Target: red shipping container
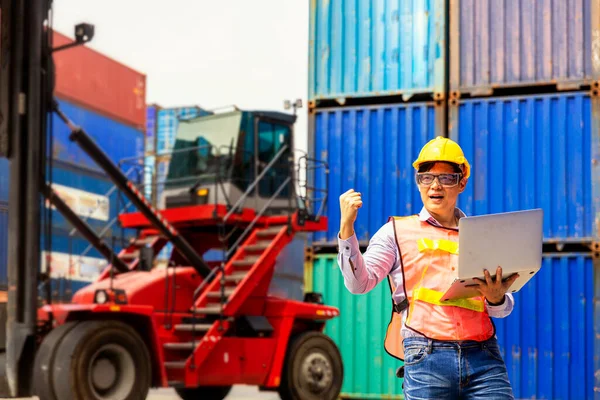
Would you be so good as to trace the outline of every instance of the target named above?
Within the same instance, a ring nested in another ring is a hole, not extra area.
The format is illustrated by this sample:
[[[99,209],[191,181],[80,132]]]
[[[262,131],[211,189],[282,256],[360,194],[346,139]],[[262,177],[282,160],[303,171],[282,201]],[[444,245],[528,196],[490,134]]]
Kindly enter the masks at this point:
[[[63,99],[97,112],[105,116],[141,130],[145,129],[146,111],[146,76],[96,51],[84,46],[78,46],[54,53],[54,58],[56,73],[55,95]],[[53,47],[57,47],[74,41],[55,31],[53,37]]]

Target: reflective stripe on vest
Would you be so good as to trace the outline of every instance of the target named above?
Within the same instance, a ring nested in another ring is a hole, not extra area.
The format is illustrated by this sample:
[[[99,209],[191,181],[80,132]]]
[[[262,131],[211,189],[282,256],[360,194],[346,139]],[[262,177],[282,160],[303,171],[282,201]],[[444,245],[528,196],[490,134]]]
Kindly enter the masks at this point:
[[[413,300],[417,300],[426,302],[432,304],[444,306],[455,306],[479,312],[483,312],[485,309],[485,305],[482,300],[472,299],[459,299],[443,301],[441,299],[444,293],[423,287],[413,290]]]
[[[427,250],[439,250],[447,252],[451,254],[458,254],[459,250],[458,243],[451,241],[442,239],[438,239],[434,240],[426,238],[421,238],[417,240],[418,249],[421,253]]]

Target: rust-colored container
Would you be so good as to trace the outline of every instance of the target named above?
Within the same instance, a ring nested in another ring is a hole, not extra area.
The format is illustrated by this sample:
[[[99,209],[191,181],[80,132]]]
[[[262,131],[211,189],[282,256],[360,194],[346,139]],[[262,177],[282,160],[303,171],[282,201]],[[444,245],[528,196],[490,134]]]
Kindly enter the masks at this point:
[[[146,76],[102,54],[84,46],[78,46],[54,53],[54,59],[56,70],[56,77],[55,94],[61,98],[85,107],[113,119],[141,130],[145,129],[146,109]],[[69,38],[55,31],[53,37],[53,46],[57,47],[72,42]]]

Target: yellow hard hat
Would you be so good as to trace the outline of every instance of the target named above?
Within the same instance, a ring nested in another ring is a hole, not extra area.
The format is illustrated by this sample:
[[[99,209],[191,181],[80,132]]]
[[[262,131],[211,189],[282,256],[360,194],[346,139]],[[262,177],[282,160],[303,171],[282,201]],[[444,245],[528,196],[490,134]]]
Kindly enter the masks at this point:
[[[418,170],[419,166],[423,163],[430,162],[448,162],[464,166],[463,169],[464,178],[468,178],[470,175],[470,166],[460,146],[455,142],[450,139],[439,136],[430,141],[422,148],[417,160],[413,162],[413,167]]]

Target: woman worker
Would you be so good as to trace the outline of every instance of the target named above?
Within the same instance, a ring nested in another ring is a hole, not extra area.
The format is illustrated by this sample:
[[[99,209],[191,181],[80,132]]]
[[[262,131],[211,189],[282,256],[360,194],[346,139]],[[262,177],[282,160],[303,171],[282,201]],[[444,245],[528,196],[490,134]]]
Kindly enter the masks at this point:
[[[355,294],[367,293],[386,277],[389,281],[394,308],[384,344],[387,352],[404,361],[404,394],[406,399],[514,399],[505,364],[500,354],[491,317],[500,318],[508,316],[513,309],[514,299],[507,290],[518,276],[516,274],[503,283],[501,267],[491,273],[484,270],[485,281],[478,279],[480,298],[441,301],[441,296],[449,287],[454,277],[453,273],[458,261],[458,220],[466,215],[456,207],[458,195],[464,191],[470,175],[470,166],[458,144],[447,138],[437,137],[425,145],[413,165],[416,170],[416,182],[424,206],[418,215],[391,218],[372,238],[365,253],[361,254],[354,228],[358,210],[362,205],[361,194],[351,189],[340,196],[341,218],[338,261],[347,290]]]

